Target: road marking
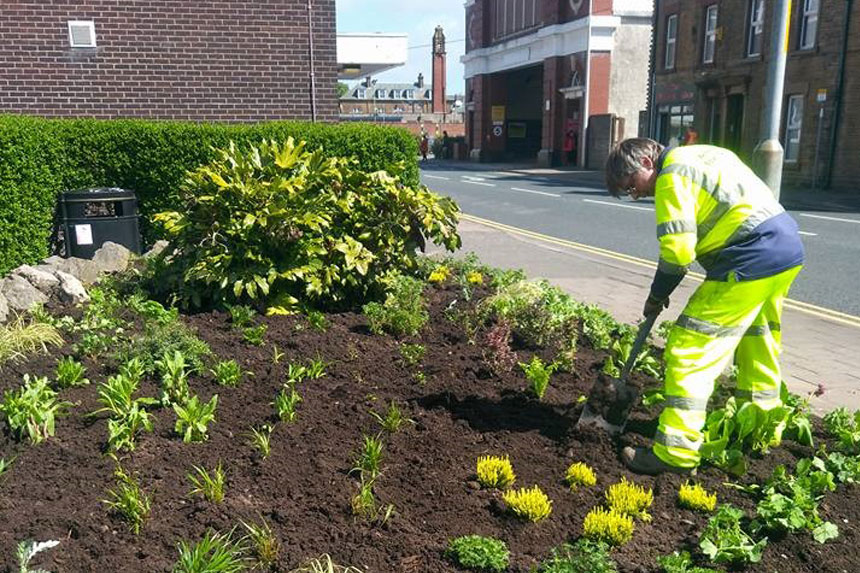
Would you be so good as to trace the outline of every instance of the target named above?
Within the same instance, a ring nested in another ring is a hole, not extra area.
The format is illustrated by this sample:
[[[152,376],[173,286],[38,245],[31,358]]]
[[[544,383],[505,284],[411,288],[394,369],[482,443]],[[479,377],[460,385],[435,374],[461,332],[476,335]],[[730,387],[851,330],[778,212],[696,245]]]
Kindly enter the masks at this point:
[[[483,181],[486,179],[483,177],[471,176],[465,175],[461,175],[462,178],[475,181]]]
[[[557,198],[561,195],[545,192],[515,187],[512,187],[511,190],[516,191],[535,194],[548,196]]]
[[[554,237],[467,214],[461,212],[461,219],[484,225],[514,234],[581,251],[602,256],[646,268],[656,269],[656,263],[633,256],[605,249]],[[794,309],[800,312],[849,326],[860,328],[860,317],[839,311],[788,298],[785,301],[785,307]],[[700,282],[704,281],[705,276],[695,272],[689,272],[686,276]]]
[[[813,236],[818,236],[818,234],[816,233],[802,231],[798,231],[798,232],[800,235]]]
[[[654,209],[652,208],[630,205],[622,203],[617,203],[613,202],[596,200],[588,199],[583,199],[583,202],[610,206],[631,209],[635,210],[650,211],[654,211]]]
[[[439,176],[434,175],[424,174],[425,177],[433,179],[447,180],[451,180],[450,179],[449,177]]]
[[[832,221],[845,222],[851,223],[860,224],[860,220],[844,218],[818,215],[809,214],[805,213],[800,213],[800,216],[812,218]]]
[[[497,185],[493,184],[487,183],[481,181],[468,179],[463,179],[462,182],[477,185],[479,185],[491,187],[495,187]]]

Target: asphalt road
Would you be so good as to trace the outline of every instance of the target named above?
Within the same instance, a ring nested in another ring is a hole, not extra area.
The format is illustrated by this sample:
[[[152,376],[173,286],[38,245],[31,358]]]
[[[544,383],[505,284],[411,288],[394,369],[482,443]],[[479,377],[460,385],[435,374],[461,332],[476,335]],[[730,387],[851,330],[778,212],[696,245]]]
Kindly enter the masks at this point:
[[[532,231],[653,261],[657,261],[658,249],[655,231],[653,200],[649,199],[635,201],[612,199],[601,186],[600,174],[593,172],[571,172],[538,174],[533,171],[504,171],[475,168],[474,164],[461,168],[451,164],[432,164],[422,164],[421,179],[431,190],[455,199],[464,213]],[[799,224],[807,255],[805,268],[796,280],[790,294],[793,299],[860,317],[860,210],[830,208],[796,209],[786,206]]]

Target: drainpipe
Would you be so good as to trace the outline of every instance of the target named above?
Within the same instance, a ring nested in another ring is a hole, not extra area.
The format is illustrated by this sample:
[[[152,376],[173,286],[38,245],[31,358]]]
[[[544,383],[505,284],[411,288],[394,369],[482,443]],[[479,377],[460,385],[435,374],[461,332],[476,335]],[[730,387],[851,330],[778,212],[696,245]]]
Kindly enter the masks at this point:
[[[316,97],[315,74],[315,63],[314,65],[315,56],[313,35],[312,12],[312,0],[308,0],[307,4],[308,16],[308,28],[309,50],[309,63],[310,73],[311,95],[311,111],[312,121],[316,122],[317,118],[316,109]]]
[[[586,61],[585,88],[582,115],[582,135],[581,133],[582,142],[580,148],[582,150],[581,157],[581,167],[585,168],[587,166],[588,144],[589,108],[591,69],[591,53],[590,49],[591,41],[591,35],[593,0],[589,0],[588,22],[587,29],[587,42],[585,56]]]
[[[844,79],[849,36],[850,22],[853,4],[853,0],[846,0],[846,7],[844,19],[841,50],[840,49],[839,58],[837,82],[835,98],[835,107],[831,124],[830,137],[826,177],[824,188],[830,189],[832,181],[832,174],[834,166],[838,130],[843,100]]]

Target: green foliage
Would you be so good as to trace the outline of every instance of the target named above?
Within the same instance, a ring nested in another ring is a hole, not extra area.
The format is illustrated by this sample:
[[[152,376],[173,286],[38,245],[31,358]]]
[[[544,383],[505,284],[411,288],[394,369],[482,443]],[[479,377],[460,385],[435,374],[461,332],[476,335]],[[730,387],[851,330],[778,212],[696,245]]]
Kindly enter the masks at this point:
[[[538,400],[542,400],[549,383],[550,377],[559,366],[555,363],[546,365],[539,356],[534,355],[529,363],[524,363],[520,362],[519,364],[529,382],[529,390]]]
[[[639,518],[646,522],[651,521],[651,517],[647,511],[653,502],[653,493],[651,489],[645,490],[645,488],[634,483],[628,481],[623,476],[620,482],[612,485],[606,491],[605,496],[608,504],[611,509],[623,514]]]
[[[422,296],[424,285],[420,280],[404,275],[395,275],[388,283],[388,291],[383,303],[373,302],[364,305],[363,310],[369,321],[371,331],[377,334],[388,333],[395,336],[409,336],[417,334],[430,317],[424,306],[424,301]]]
[[[426,353],[426,349],[424,345],[420,344],[401,343],[399,347],[400,354],[404,362],[408,366],[415,366],[421,363]]]
[[[455,538],[450,540],[446,552],[446,556],[459,566],[466,569],[477,571],[503,572],[507,569],[509,560],[509,552],[505,543],[498,539],[474,535],[468,535]]]
[[[117,417],[108,420],[108,448],[112,451],[119,451],[124,450],[131,451],[135,450],[135,437],[142,431],[153,432],[152,417],[145,409],[142,404],[143,399],[133,400],[129,409]]]
[[[358,568],[350,566],[342,566],[332,561],[331,557],[327,554],[323,554],[322,556],[310,559],[301,566],[288,572],[291,573],[366,573]]]
[[[145,242],[150,243],[157,238],[157,230],[148,221],[154,212],[182,208],[176,193],[188,171],[208,163],[217,156],[215,148],[226,146],[231,139],[241,145],[271,138],[283,140],[290,136],[307,141],[307,149],[324,149],[327,157],[356,157],[367,172],[383,169],[394,171],[403,166],[402,181],[408,185],[418,185],[417,145],[412,135],[403,129],[365,124],[346,124],[281,121],[255,124],[222,124],[168,121],[65,119],[58,120],[6,115],[0,117],[0,203],[0,237],[15,237],[0,243],[0,271],[3,275],[20,264],[37,262],[48,256],[48,248],[57,196],[63,190],[102,186],[114,186],[134,190],[138,199]]]
[[[552,549],[551,558],[540,564],[539,573],[617,573],[616,565],[611,558],[608,547],[605,543],[592,541],[583,537],[573,544],[565,543],[558,547]]]
[[[661,567],[664,573],[714,573],[714,570],[706,568],[698,567],[692,565],[692,559],[689,552],[683,551],[679,553],[677,551],[669,555],[657,557],[657,562]]]
[[[217,465],[213,470],[211,475],[206,469],[198,466],[193,466],[194,473],[187,474],[187,477],[194,487],[188,494],[193,495],[199,494],[208,500],[216,504],[223,501],[225,476],[220,460]]]
[[[860,456],[847,456],[839,452],[831,452],[827,457],[825,461],[827,470],[831,472],[836,480],[841,483],[856,483],[860,482]]]
[[[295,383],[288,383],[283,385],[272,404],[274,405],[279,419],[285,422],[291,423],[295,421],[297,416],[296,407],[302,400],[301,396],[295,387]]]
[[[741,520],[744,516],[743,511],[729,504],[722,504],[710,519],[700,538],[700,549],[713,563],[730,563],[736,565],[760,562],[768,538],[763,538],[757,542],[744,530],[741,524]]]
[[[516,478],[510,461],[508,456],[482,456],[478,458],[476,470],[478,481],[483,487],[494,489],[505,489],[511,486],[514,482]]]
[[[7,362],[23,360],[28,355],[40,351],[47,352],[48,345],[61,346],[64,342],[59,332],[54,326],[41,322],[26,322],[23,317],[19,317],[7,324],[0,325],[0,367]]]
[[[404,418],[400,410],[392,399],[387,409],[384,417],[376,412],[370,412],[373,417],[377,419],[383,429],[390,433],[394,433],[399,430],[404,421],[408,421],[408,419]]]
[[[519,517],[534,522],[540,521],[550,515],[552,508],[552,502],[536,485],[531,488],[521,488],[518,490],[508,490],[503,495],[503,499],[509,510]]]
[[[29,569],[29,562],[39,553],[43,551],[57,546],[60,542],[56,540],[51,540],[43,542],[37,542],[30,540],[17,543],[16,554],[19,565],[19,573],[50,573],[42,569]]]
[[[351,472],[359,472],[363,475],[367,475],[374,480],[379,473],[384,446],[380,436],[371,436],[363,433],[363,446],[357,455]]]
[[[634,525],[632,517],[612,509],[608,510],[601,507],[596,507],[587,514],[583,523],[583,536],[594,542],[606,543],[611,546],[619,546],[628,542],[632,537]]]
[[[207,440],[208,425],[215,420],[215,413],[217,406],[218,396],[216,393],[208,403],[201,403],[196,395],[192,397],[183,405],[173,403],[173,408],[177,416],[175,431],[183,436],[183,442],[201,442]]]
[[[860,410],[855,411],[852,415],[845,407],[840,407],[828,413],[824,416],[824,421],[825,427],[829,434],[838,440],[839,446],[844,452],[852,454],[860,454]]]
[[[238,386],[242,379],[243,375],[252,373],[242,371],[238,363],[231,358],[230,360],[220,361],[216,363],[211,372],[217,383],[222,386],[234,387]]]
[[[238,329],[243,329],[253,324],[253,319],[256,314],[256,311],[248,305],[237,304],[227,306],[230,315],[232,327]]]
[[[270,424],[265,424],[259,429],[252,427],[249,436],[251,445],[259,452],[262,459],[267,459],[271,452],[271,434],[274,428]]]
[[[268,327],[266,324],[262,324],[255,326],[251,326],[243,328],[242,333],[243,340],[248,343],[255,346],[262,346],[264,342],[264,337]]]
[[[0,479],[9,470],[15,458],[13,458],[8,461],[4,458],[0,458]]]
[[[85,367],[71,356],[67,356],[60,359],[57,364],[56,371],[56,378],[58,386],[62,388],[66,388],[74,386],[80,386],[87,385],[91,382],[85,376]]]
[[[123,338],[128,322],[121,316],[126,306],[125,302],[111,285],[106,284],[95,287],[89,290],[90,302],[85,306],[83,318],[76,323],[68,325],[69,333],[79,333],[79,339],[75,346],[75,353],[96,358],[118,344]]]
[[[624,365],[629,358],[635,338],[632,335],[612,340],[609,346],[610,355],[606,359],[603,366],[602,371],[606,374],[612,377],[619,377]],[[641,372],[658,379],[662,378],[662,366],[659,360],[651,354],[651,350],[645,346],[639,354],[633,366],[633,370]]]
[[[373,486],[378,476],[371,476],[362,472],[359,491],[351,500],[351,508],[354,515],[370,522],[374,522],[379,525],[384,525],[394,514],[395,509],[393,504],[380,505],[373,491]]]
[[[378,291],[382,280],[393,272],[411,270],[415,265],[416,232],[452,250],[460,245],[456,229],[457,206],[450,200],[436,195],[423,188],[404,185],[395,166],[393,173],[362,171],[352,159],[328,158],[320,151],[306,152],[305,143],[289,138],[282,142],[268,140],[246,149],[231,142],[228,147],[217,151],[217,159],[189,174],[181,189],[181,208],[156,214],[155,223],[163,224],[172,248],[165,255],[165,268],[152,286],[176,294],[181,304],[195,306],[264,301],[271,313],[292,312],[303,303],[310,307],[359,302]]]
[[[171,353],[166,353],[161,360],[156,362],[156,366],[161,375],[161,396],[160,398],[162,405],[167,406],[173,404],[183,404],[188,401],[190,393],[188,382],[188,375],[186,371],[186,364],[184,355],[178,350]]]
[[[57,393],[50,388],[46,377],[37,377],[32,378],[26,373],[23,378],[23,386],[16,390],[5,390],[3,400],[0,404],[0,411],[4,416],[11,432],[18,440],[28,437],[32,444],[37,444],[54,435],[55,431],[55,420],[71,403],[57,401]]]
[[[318,355],[317,358],[309,360],[307,364],[304,366],[306,379],[315,380],[319,379],[326,375],[325,369],[326,364]]]
[[[173,356],[177,351],[182,354],[188,374],[204,372],[204,360],[211,355],[211,350],[206,343],[196,336],[196,332],[178,320],[162,324],[155,322],[145,324],[143,332],[124,345],[115,353],[115,357],[119,362],[124,363],[136,358],[140,361],[145,372],[152,373],[156,371],[156,364],[166,356]]]
[[[233,530],[223,535],[209,529],[202,540],[193,545],[184,541],[178,543],[179,558],[173,569],[173,573],[239,573],[247,570],[250,564],[244,555],[247,550],[245,539],[233,540]]]
[[[135,535],[139,534],[141,529],[151,510],[151,497],[144,492],[135,478],[124,471],[118,463],[115,472],[115,476],[117,483],[116,489],[107,490],[111,499],[102,500],[110,510],[120,515],[129,525],[130,529]]]
[[[240,521],[241,525],[246,529],[247,533],[245,537],[251,549],[258,564],[264,569],[272,567],[277,561],[280,553],[281,545],[266,520],[260,517],[260,523],[247,523],[244,521]]]

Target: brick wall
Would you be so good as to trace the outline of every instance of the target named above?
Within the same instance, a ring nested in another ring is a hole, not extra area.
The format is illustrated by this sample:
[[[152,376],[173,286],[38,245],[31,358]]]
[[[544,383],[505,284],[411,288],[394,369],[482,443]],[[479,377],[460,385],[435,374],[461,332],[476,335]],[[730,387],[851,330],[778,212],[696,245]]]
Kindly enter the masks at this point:
[[[0,113],[108,118],[131,117],[209,121],[247,121],[312,118],[307,0],[80,0],[2,0],[0,17]],[[316,81],[316,113],[318,120],[333,120],[337,118],[335,0],[313,0],[314,62]],[[69,48],[68,20],[94,20],[97,48]]]

